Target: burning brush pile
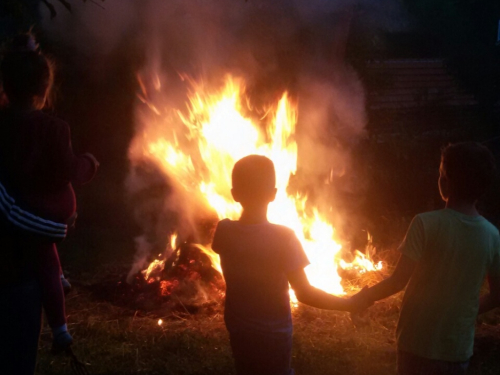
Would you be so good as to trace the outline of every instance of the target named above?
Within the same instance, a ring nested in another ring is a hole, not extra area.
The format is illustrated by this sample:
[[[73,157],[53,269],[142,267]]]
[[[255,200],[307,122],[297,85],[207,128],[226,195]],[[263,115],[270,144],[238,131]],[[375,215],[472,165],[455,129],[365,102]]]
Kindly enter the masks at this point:
[[[236,161],[249,154],[265,155],[273,161],[276,169],[278,194],[269,207],[268,217],[270,222],[284,225],[293,229],[301,242],[311,263],[305,270],[311,284],[333,294],[342,295],[359,287],[354,280],[363,275],[382,269],[382,263],[373,261],[370,251],[362,252],[344,248],[333,226],[323,214],[332,208],[316,206],[305,193],[290,183],[297,175],[298,148],[295,134],[297,119],[297,104],[285,91],[279,100],[263,109],[254,108],[246,94],[244,81],[227,75],[218,85],[199,82],[183,76],[188,88],[188,102],[185,109],[171,108],[162,90],[161,76],[144,74],[139,76],[142,90],[139,96],[142,103],[138,115],[139,130],[130,148],[132,167],[127,186],[136,211],[137,220],[144,234],[136,239],[137,251],[135,262],[126,280],[120,283],[118,294],[121,300],[131,306],[148,310],[165,306],[190,313],[202,306],[219,306],[224,297],[224,284],[218,257],[210,248],[211,238],[218,220],[225,218],[238,219],[241,207],[231,197],[231,170]],[[333,179],[327,179],[323,184],[330,185]]]
[[[141,308],[145,310],[164,308],[168,310],[178,310],[182,313],[196,313],[201,306],[206,310],[217,310],[223,300],[225,292],[225,285],[224,280],[219,269],[214,268],[214,264],[201,245],[185,242],[174,249],[165,260],[154,260],[147,269],[137,274],[130,280],[120,284],[121,288],[125,293],[123,297],[127,296],[132,307]]]
[[[217,264],[211,258],[207,249],[200,245],[189,241],[176,245],[177,235],[172,235],[168,251],[162,254],[158,254],[158,258],[151,262],[146,269],[136,273],[129,273],[128,277],[121,277],[117,275],[108,275],[105,281],[91,287],[94,297],[105,300],[134,311],[151,312],[160,310],[185,314],[197,313],[202,309],[208,313],[219,311],[225,295],[225,283],[219,268],[213,267]],[[117,278],[122,279],[117,283]]]

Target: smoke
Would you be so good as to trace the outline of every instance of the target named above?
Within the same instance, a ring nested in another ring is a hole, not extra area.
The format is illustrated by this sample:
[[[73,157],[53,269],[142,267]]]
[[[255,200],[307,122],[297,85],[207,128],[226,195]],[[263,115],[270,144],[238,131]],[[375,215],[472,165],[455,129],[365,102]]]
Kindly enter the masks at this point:
[[[40,6],[45,30],[51,37],[75,46],[78,53],[92,57],[98,66],[122,44],[128,44],[131,50],[137,48],[163,53],[163,61],[180,71],[203,68],[210,69],[236,66],[247,73],[255,67],[257,74],[276,65],[280,52],[286,51],[295,54],[299,53],[303,61],[305,49],[329,44],[334,37],[335,22],[339,12],[348,9],[353,9],[359,22],[374,31],[379,29],[392,30],[404,27],[403,13],[397,0],[344,0],[340,1],[320,0],[170,0],[106,0],[101,3],[105,10],[91,2],[71,1],[73,10],[71,14],[56,1],[57,18],[51,19],[46,6]],[[312,38],[304,41],[304,34],[309,34]],[[310,45],[299,46],[305,42]]]
[[[297,136],[299,147],[299,167],[302,177],[296,189],[313,189],[324,177],[343,176],[349,171],[351,147],[365,135],[366,116],[363,86],[354,70],[344,63],[345,46],[354,22],[369,30],[396,30],[406,26],[397,0],[195,0],[105,0],[105,11],[91,3],[81,4],[75,1],[73,15],[60,9],[56,19],[45,23],[46,32],[53,38],[74,46],[85,58],[86,63],[105,71],[107,59],[119,46],[140,52],[144,58],[143,71],[160,72],[168,101],[173,108],[185,108],[186,85],[179,77],[179,72],[210,82],[219,82],[227,72],[246,78],[248,92],[255,107],[264,107],[276,99],[276,95],[287,90],[299,101],[299,118]],[[140,140],[135,139],[130,148],[131,170],[125,185],[135,209],[136,219],[144,232],[136,241],[138,251],[133,270],[142,269],[149,255],[164,251],[170,232],[175,228],[184,238],[198,232],[197,223],[211,214],[199,212],[198,197],[189,197],[176,182],[167,178],[161,169],[141,157]],[[136,127],[139,134],[145,130],[145,117],[139,104]],[[149,126],[148,132],[160,132],[160,125]],[[148,123],[156,123],[153,115]],[[346,183],[343,188],[356,187]]]

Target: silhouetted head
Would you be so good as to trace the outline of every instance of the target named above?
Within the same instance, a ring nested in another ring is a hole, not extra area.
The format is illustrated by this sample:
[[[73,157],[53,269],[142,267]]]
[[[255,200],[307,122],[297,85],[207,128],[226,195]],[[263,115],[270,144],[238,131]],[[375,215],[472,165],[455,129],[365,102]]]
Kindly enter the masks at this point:
[[[451,144],[444,148],[441,155],[440,176],[439,184],[441,195],[446,202],[450,197],[467,202],[475,202],[482,196],[493,181],[495,170],[495,161],[490,151],[484,146],[478,143],[472,142],[462,142],[464,143]]]
[[[272,161],[266,157],[258,155],[249,155],[239,160],[235,165],[232,172],[232,193],[235,200],[241,203],[243,207],[266,204],[274,200],[276,192],[275,183],[276,185],[276,179],[274,165]]]
[[[22,34],[14,38],[8,51],[6,52],[0,67],[3,90],[10,104],[15,105],[30,106],[40,110],[44,106],[53,84],[53,67],[51,62],[39,51],[38,46],[34,38],[31,34]]]

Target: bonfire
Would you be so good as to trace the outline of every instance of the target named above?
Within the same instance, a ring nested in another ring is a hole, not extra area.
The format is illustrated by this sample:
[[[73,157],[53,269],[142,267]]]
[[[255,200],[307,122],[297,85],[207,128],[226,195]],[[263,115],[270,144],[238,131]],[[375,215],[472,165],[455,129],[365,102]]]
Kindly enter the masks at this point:
[[[223,297],[223,280],[218,256],[210,249],[211,235],[218,220],[225,218],[238,219],[241,208],[231,197],[231,171],[235,162],[246,155],[257,154],[270,158],[276,166],[278,192],[275,201],[269,205],[268,221],[292,228],[302,244],[311,263],[305,270],[311,284],[331,294],[342,295],[357,288],[356,283],[342,282],[342,277],[352,280],[364,274],[379,271],[383,268],[382,262],[373,262],[371,247],[364,252],[344,248],[342,240],[324,214],[326,209],[311,204],[307,195],[296,189],[291,189],[290,182],[297,174],[297,144],[295,132],[299,105],[285,92],[266,108],[255,110],[246,94],[244,80],[227,75],[221,85],[216,87],[183,76],[189,87],[187,106],[183,109],[171,108],[162,94],[162,83],[159,76],[139,76],[142,90],[138,97],[145,104],[137,120],[142,123],[141,130],[134,140],[130,150],[131,160],[153,163],[168,182],[169,207],[175,201],[176,211],[184,210],[190,224],[187,229],[180,219],[163,229],[168,235],[168,242],[155,259],[143,259],[140,272],[135,267],[129,276],[129,283],[153,284],[159,296],[171,298],[187,294],[190,300],[196,296],[205,302]],[[193,223],[200,220],[199,212],[212,212],[210,223],[201,227]],[[292,302],[296,302],[292,292]]]

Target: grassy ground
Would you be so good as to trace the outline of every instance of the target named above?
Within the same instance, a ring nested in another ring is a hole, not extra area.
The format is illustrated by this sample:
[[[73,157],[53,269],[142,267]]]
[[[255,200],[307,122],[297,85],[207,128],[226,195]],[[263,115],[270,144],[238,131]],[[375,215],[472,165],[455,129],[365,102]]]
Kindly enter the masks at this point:
[[[93,374],[181,374],[185,375],[218,374],[234,374],[228,340],[220,311],[212,315],[191,316],[177,314],[168,316],[138,316],[106,303],[92,301],[86,290],[78,288],[68,299],[68,310],[70,317],[70,327],[77,341],[75,351],[80,358],[89,363]],[[302,306],[294,310],[294,340],[293,365],[298,374],[394,374],[396,358],[394,334],[398,311],[399,300],[397,297],[378,304],[371,312],[370,325],[356,329],[346,313],[328,312]],[[500,370],[500,326],[482,324],[478,326],[475,353],[469,374],[498,374]],[[71,374],[68,360],[61,356],[55,357],[50,354],[50,335],[46,329],[42,335],[39,356],[38,374]],[[158,317],[163,317],[163,325],[158,325]]]
[[[89,287],[111,277],[117,279],[128,271],[134,252],[133,238],[136,230],[122,218],[127,213],[116,214],[118,209],[102,211],[101,206],[118,206],[122,200],[118,186],[111,186],[108,182],[96,180],[94,184],[81,192],[79,197],[83,208],[75,236],[64,242],[60,250],[63,267],[76,288],[67,298],[67,308],[70,329],[76,340],[74,349],[79,358],[89,363],[93,374],[111,375],[144,374],[195,375],[208,374],[235,374],[226,331],[223,323],[222,306],[215,306],[210,313],[202,312],[193,315],[157,310],[151,313],[133,311],[114,305],[108,301],[94,298]],[[346,313],[322,311],[301,305],[294,310],[294,336],[293,365],[298,375],[361,374],[395,374],[396,355],[395,332],[401,295],[377,303],[370,311],[369,325],[356,328]],[[469,374],[500,374],[500,312],[494,312],[477,324],[476,347]],[[67,357],[50,355],[51,335],[46,326],[41,337],[37,374],[72,374]],[[407,223],[406,218],[399,231],[393,224],[390,237],[395,241],[403,236]],[[395,250],[388,250],[380,256],[391,263],[395,258]],[[385,275],[376,275],[361,282],[373,283]],[[160,318],[164,321],[162,325],[157,325]]]
[[[89,285],[98,281],[103,275],[120,271],[118,265],[104,271],[104,264],[96,275],[87,271],[75,275],[75,289],[67,298],[67,309],[70,329],[76,340],[75,351],[79,358],[88,363],[93,374],[170,374],[175,375],[234,374],[227,334],[224,325],[221,305],[210,308],[210,313],[202,312],[192,315],[186,313],[159,310],[149,313],[133,311],[93,298]],[[324,311],[301,305],[294,309],[294,338],[293,365],[298,375],[359,374],[395,374],[396,350],[394,335],[400,303],[400,294],[377,304],[370,311],[367,326],[355,327],[347,313]],[[500,313],[495,311],[478,322],[475,354],[469,374],[499,374],[500,367]],[[37,374],[71,374],[69,361],[66,357],[50,355],[51,337],[49,330],[46,326],[42,333]],[[163,325],[157,324],[161,317]]]
[[[142,316],[107,303],[93,301],[84,287],[79,287],[68,299],[68,311],[71,330],[77,340],[75,351],[79,357],[91,364],[92,373],[99,374],[234,374],[233,366],[221,309],[213,314],[186,315],[178,313],[165,316],[158,312],[153,315]],[[355,329],[349,318],[348,314],[322,311],[301,306],[294,311],[295,328],[293,362],[298,374],[335,374],[339,373],[362,374],[391,374],[395,359],[393,332],[397,310],[389,309],[391,318],[361,329]],[[41,341],[38,374],[70,374],[69,361],[63,357],[55,357],[49,354],[51,334],[45,329]],[[157,320],[161,317],[164,322],[160,327]],[[388,309],[384,304],[382,310]]]

